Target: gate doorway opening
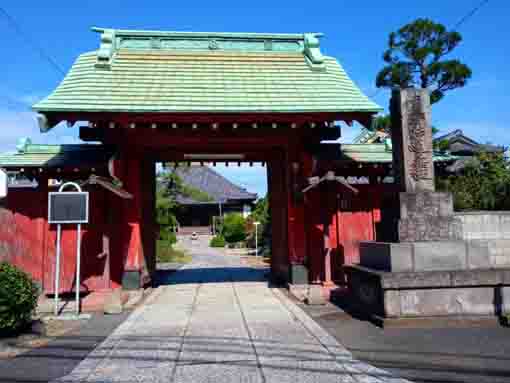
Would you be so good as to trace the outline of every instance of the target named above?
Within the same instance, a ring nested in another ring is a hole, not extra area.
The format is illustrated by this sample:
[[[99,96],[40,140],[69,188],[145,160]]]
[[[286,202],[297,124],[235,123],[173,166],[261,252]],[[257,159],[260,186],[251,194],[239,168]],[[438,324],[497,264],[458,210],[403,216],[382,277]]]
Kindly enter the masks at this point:
[[[128,188],[138,178],[140,207],[138,207],[139,217],[140,243],[132,242],[130,246],[140,247],[143,252],[149,277],[156,269],[157,242],[161,234],[161,224],[158,220],[158,194],[161,193],[159,182],[163,178],[174,181],[176,180],[167,174],[177,174],[187,177],[189,172],[204,176],[221,178],[225,182],[236,192],[240,194],[241,200],[235,203],[221,199],[223,195],[210,188],[209,192],[214,195],[201,195],[197,197],[211,199],[204,202],[205,208],[202,217],[197,217],[187,209],[177,208],[175,212],[176,221],[173,230],[182,235],[190,235],[189,230],[196,231],[203,230],[203,235],[219,234],[222,217],[236,209],[239,214],[249,218],[249,212],[254,206],[256,194],[235,186],[231,181],[226,180],[215,170],[221,166],[225,169],[237,168],[241,171],[247,169],[259,168],[260,176],[266,178],[258,181],[267,185],[267,194],[271,225],[271,238],[276,238],[270,245],[268,252],[271,256],[272,275],[281,275],[281,281],[286,281],[288,274],[288,222],[287,186],[287,174],[284,148],[274,147],[262,152],[243,149],[243,143],[238,141],[235,146],[236,151],[225,152],[224,148],[229,146],[223,141],[214,152],[211,139],[206,151],[199,150],[195,147],[182,145],[158,150],[143,151],[136,167],[130,159],[129,171],[123,173],[126,178]],[[120,158],[117,170],[124,166]],[[133,170],[137,167],[141,168],[139,175]],[[251,201],[245,201],[246,193],[251,197]],[[248,210],[247,202],[251,203]],[[132,150],[129,157],[133,157]],[[199,225],[193,224],[198,221]]]
[[[238,154],[224,157],[211,155],[205,160],[202,155],[198,155],[199,161],[177,162],[156,162],[156,191],[155,210],[157,227],[156,254],[159,261],[179,256],[179,252],[171,249],[171,245],[179,241],[179,245],[197,243],[199,238],[202,244],[206,243],[212,246],[235,248],[237,252],[247,255],[258,255],[269,257],[271,253],[270,244],[271,239],[267,189],[267,170],[265,162],[243,162],[244,155]]]

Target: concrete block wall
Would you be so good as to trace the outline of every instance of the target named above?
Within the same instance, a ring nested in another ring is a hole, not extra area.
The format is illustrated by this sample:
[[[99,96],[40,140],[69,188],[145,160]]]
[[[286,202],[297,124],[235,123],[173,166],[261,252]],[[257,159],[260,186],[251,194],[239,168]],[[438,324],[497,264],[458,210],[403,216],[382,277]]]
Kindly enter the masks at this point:
[[[510,211],[502,212],[492,212],[478,211],[476,212],[468,212],[456,213],[455,215],[462,223],[462,238],[466,240],[480,239],[484,240],[501,239],[505,239],[510,240]]]
[[[510,211],[492,212],[480,211],[468,212],[456,213],[455,216],[462,222],[462,239],[472,241],[487,241],[489,249],[490,263],[492,267],[499,268],[510,267]]]

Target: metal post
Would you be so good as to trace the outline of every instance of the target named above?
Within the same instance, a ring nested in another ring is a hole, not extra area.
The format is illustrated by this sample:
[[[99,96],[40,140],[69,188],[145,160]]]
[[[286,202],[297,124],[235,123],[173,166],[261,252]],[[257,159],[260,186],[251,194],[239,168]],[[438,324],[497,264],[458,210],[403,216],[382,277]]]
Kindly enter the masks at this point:
[[[256,251],[255,256],[258,256],[258,227],[260,223],[261,222],[256,221],[254,222],[255,228],[255,239]]]
[[[59,311],[58,305],[59,301],[59,293],[60,271],[60,267],[61,245],[61,226],[59,223],[57,226],[57,245],[56,254],[55,277],[55,286],[54,297],[55,295],[54,303],[55,307],[54,308],[54,315],[58,317]]]
[[[81,263],[81,224],[77,224],[77,253],[76,276],[76,288],[75,286],[76,292],[76,315],[79,315],[80,311],[80,285]]]
[[[258,254],[258,224],[255,225],[256,230],[255,235],[256,233],[255,238],[256,251],[255,255],[257,258]]]

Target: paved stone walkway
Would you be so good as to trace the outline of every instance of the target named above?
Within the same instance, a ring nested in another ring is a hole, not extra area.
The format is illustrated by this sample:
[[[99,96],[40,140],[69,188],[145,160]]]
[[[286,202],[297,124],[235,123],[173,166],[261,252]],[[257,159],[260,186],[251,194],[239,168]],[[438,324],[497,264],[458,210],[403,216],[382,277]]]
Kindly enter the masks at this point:
[[[195,249],[192,263],[174,274],[150,298],[146,304],[139,308],[106,340],[99,346],[67,376],[57,382],[119,383],[144,382],[184,383],[219,382],[263,383],[336,382],[367,382],[402,383],[406,380],[393,378],[389,373],[353,359],[351,354],[293,303],[280,290],[269,288],[263,278],[265,271],[245,267],[238,257],[221,255],[211,250]]]

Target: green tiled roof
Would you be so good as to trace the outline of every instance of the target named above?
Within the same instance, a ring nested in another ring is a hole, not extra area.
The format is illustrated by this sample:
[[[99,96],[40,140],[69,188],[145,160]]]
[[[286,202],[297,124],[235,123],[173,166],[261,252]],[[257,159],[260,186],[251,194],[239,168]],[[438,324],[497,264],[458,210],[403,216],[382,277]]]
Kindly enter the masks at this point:
[[[167,113],[243,113],[351,112],[373,113],[382,109],[366,97],[348,76],[336,59],[322,55],[319,49],[319,34],[273,35],[263,34],[196,33],[106,30],[96,29],[102,33],[100,50],[80,55],[62,82],[53,93],[32,108],[42,113],[53,112],[144,112]]]
[[[20,140],[16,152],[6,153],[0,153],[0,167],[10,168],[27,167],[56,167],[105,166],[114,152],[104,145],[88,144],[48,145],[36,145],[26,138]],[[386,144],[358,144],[324,145],[336,151],[328,150],[328,158],[346,162],[373,163],[392,163],[392,154],[391,143]],[[462,157],[436,152],[433,156],[434,162],[447,162],[454,161]]]
[[[20,140],[16,152],[0,153],[0,167],[10,168],[31,167],[51,168],[62,167],[84,167],[105,166],[108,160],[111,156],[113,152],[100,145],[89,144],[47,145],[39,145],[33,144],[29,139],[25,138]]]
[[[342,144],[340,150],[341,152],[340,157],[340,161],[366,163],[392,163],[392,152],[391,143],[387,144]],[[433,162],[444,162],[455,161],[459,157],[444,153],[435,152],[433,155]]]

